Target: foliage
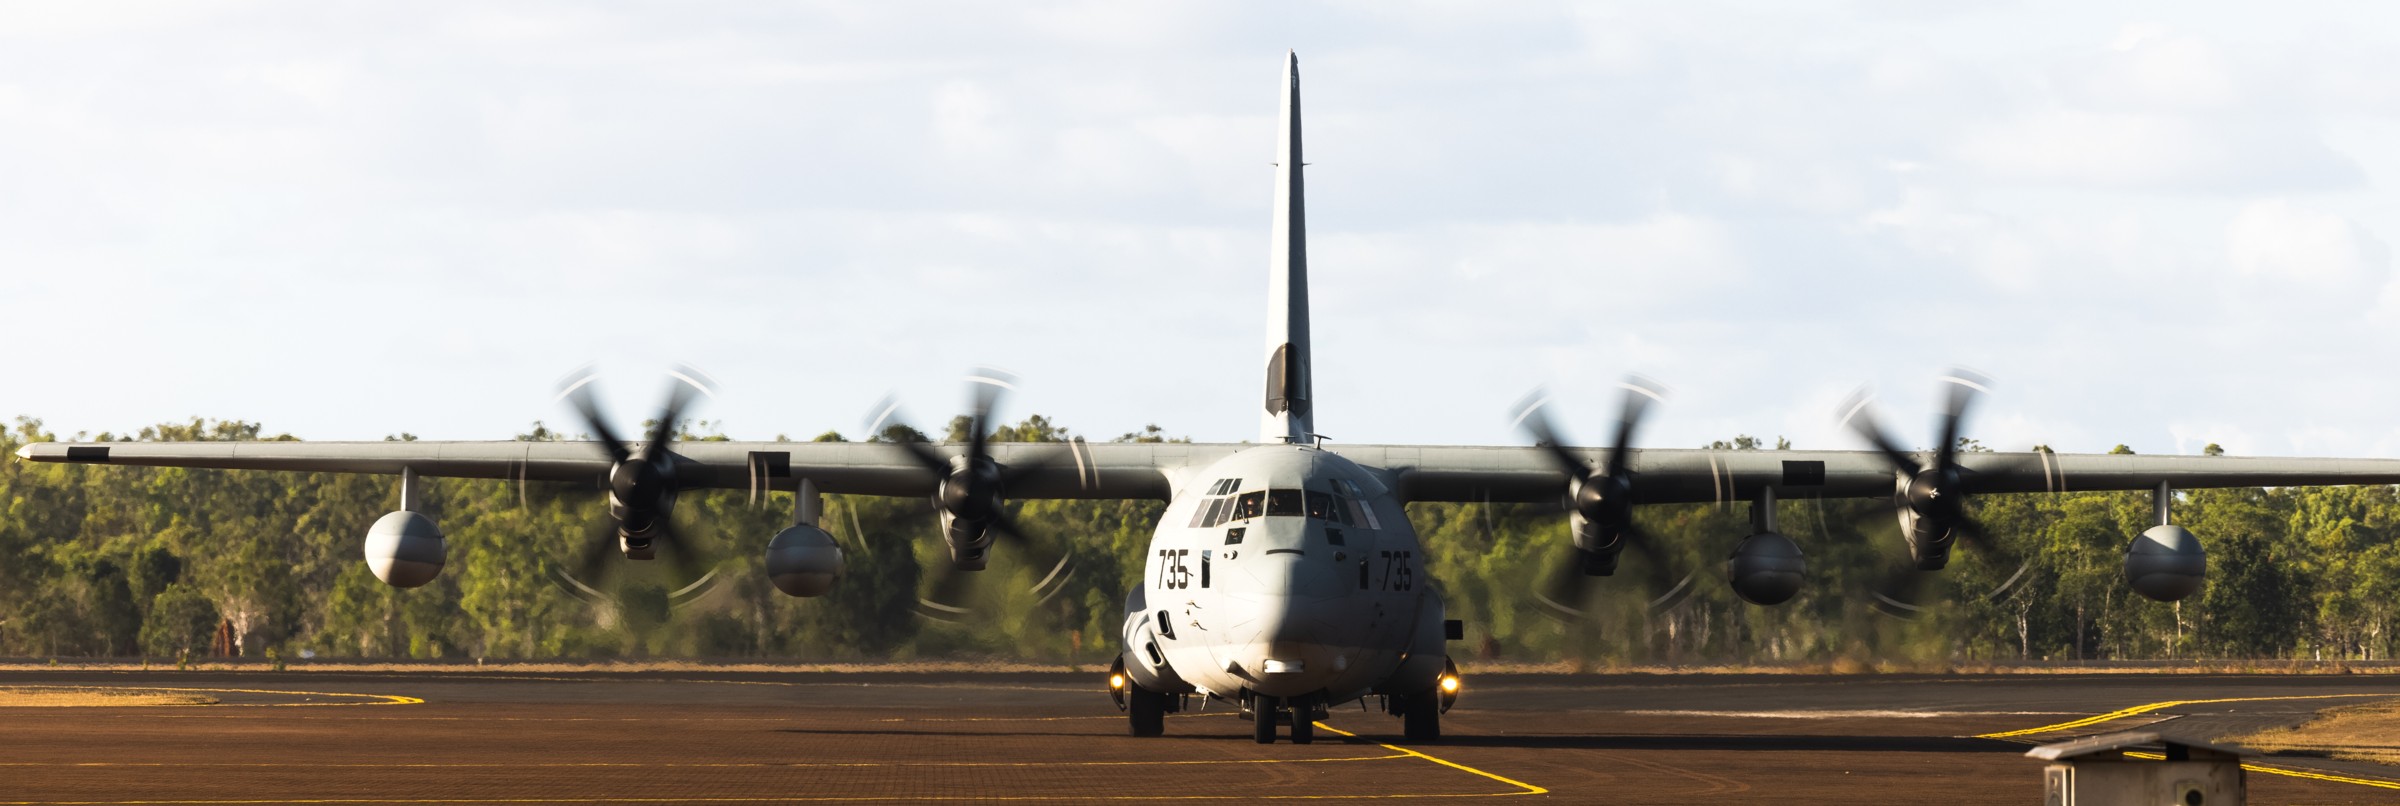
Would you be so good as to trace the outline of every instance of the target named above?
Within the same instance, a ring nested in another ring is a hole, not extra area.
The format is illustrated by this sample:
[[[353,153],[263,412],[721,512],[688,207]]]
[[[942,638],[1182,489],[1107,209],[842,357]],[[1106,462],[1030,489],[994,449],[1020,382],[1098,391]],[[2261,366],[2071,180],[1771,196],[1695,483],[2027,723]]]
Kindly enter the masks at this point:
[[[422,504],[450,537],[449,568],[430,586],[404,592],[381,585],[358,558],[365,527],[397,504],[396,483],[384,477],[0,463],[0,631],[0,656],[205,655],[223,624],[242,655],[499,658],[708,656],[844,660],[976,655],[1102,663],[1114,652],[1122,602],[1164,505],[1154,501],[1011,501],[1016,521],[1073,560],[1065,589],[1041,600],[1028,591],[1051,570],[1002,550],[973,590],[979,618],[951,624],[918,616],[917,597],[946,555],[927,501],[828,495],[822,523],[844,549],[848,569],[830,596],[806,601],[780,595],[765,579],[758,547],[788,520],[788,494],[756,506],[741,492],[688,493],[678,508],[677,528],[719,565],[720,585],[693,603],[668,597],[685,584],[668,563],[637,564],[613,576],[602,604],[573,596],[556,578],[593,539],[608,539],[598,493],[575,485],[441,479],[429,485]],[[2151,523],[2149,493],[2081,493],[1978,497],[1974,512],[2023,568],[1962,547],[1932,586],[1940,605],[1913,621],[1877,615],[1866,604],[1902,552],[1888,501],[1795,499],[1778,502],[1777,524],[1808,551],[1810,583],[1795,601],[1770,609],[1739,602],[1716,575],[1751,520],[1745,506],[1646,506],[1637,517],[1662,547],[1668,580],[1692,576],[1695,594],[1663,614],[1646,607],[1647,560],[1630,555],[1580,623],[1557,620],[1530,593],[1566,560],[1567,524],[1552,506],[1418,503],[1409,509],[1451,613],[1469,624],[1464,654],[1537,661],[1632,662],[1807,661],[1847,657],[1941,660],[2245,657],[2387,658],[2394,651],[2400,569],[2400,493],[2389,487],[2199,490],[2177,494],[2176,520],[2204,537],[2212,575],[2205,591],[2179,604],[2150,603],[2127,590],[2117,562],[2128,540]],[[252,423],[194,420],[95,440],[285,440]],[[995,429],[995,440],[1053,442],[1075,438],[1068,429],[1036,415]],[[37,420],[19,419],[0,449],[55,439]],[[1745,436],[1711,446],[1719,450],[1773,450],[1784,444]],[[925,434],[894,425],[875,440],[924,440]],[[1169,442],[1155,425],[1118,441]],[[565,439],[539,422],[521,440]],[[970,426],[961,419],[943,429],[955,440]]]

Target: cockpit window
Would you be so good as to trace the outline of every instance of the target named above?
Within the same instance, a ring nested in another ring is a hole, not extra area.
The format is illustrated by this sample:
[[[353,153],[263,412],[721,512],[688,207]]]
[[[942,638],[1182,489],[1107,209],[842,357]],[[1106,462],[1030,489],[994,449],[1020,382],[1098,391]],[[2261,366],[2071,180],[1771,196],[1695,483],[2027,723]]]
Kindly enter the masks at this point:
[[[1262,491],[1254,491],[1240,495],[1237,501],[1232,518],[1238,520],[1245,520],[1261,516],[1264,512],[1263,506],[1266,493]]]
[[[1256,490],[1233,497],[1209,499],[1199,503],[1192,526],[1206,528],[1266,516],[1302,516],[1340,526],[1373,529],[1379,528],[1369,507],[1362,500],[1335,492],[1295,489]]]

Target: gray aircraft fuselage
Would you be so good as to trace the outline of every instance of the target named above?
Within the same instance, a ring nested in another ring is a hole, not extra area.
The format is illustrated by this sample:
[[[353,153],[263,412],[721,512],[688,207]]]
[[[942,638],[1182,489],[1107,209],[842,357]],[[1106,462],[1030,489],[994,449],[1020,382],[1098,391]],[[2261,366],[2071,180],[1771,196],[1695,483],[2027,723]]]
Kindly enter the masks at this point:
[[[1426,580],[1422,549],[1400,503],[1378,473],[1330,452],[1303,445],[1265,445],[1240,452],[1183,477],[1150,546],[1142,585],[1129,596],[1124,635],[1137,680],[1156,687],[1177,677],[1199,691],[1237,700],[1242,692],[1339,703],[1379,690],[1413,692],[1429,689],[1443,666],[1443,605]]]

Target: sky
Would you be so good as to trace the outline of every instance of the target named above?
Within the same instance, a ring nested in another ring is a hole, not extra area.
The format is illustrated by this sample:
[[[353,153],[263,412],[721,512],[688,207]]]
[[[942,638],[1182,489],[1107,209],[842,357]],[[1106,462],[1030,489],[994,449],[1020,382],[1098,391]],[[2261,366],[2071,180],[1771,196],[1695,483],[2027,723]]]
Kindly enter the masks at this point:
[[[1904,443],[1930,444],[1936,377],[1961,364],[1997,379],[1967,431],[1995,448],[2196,453],[2212,441],[2239,455],[2400,457],[2400,297],[2389,244],[2400,232],[2400,5],[1858,1],[1849,3],[1037,2],[586,3],[0,2],[0,416],[32,415],[60,434],[119,432],[195,417],[246,419],[309,439],[497,439],[572,417],[552,396],[561,377],[597,363],[610,410],[629,424],[653,412],[673,363],[704,369],[721,387],[695,414],[737,439],[858,432],[887,393],[930,428],[965,405],[964,373],[991,364],[1023,379],[1002,416],[1039,413],[1096,440],[1153,425],[1203,442],[1257,439],[1277,90],[1287,48],[1303,72],[1318,429],[1334,443],[1518,444],[1510,404],[1546,386],[1565,433],[1604,440],[1628,373],[1670,386],[1639,444],[1688,448],[1746,433],[1818,450],[1861,447],[1834,423],[1840,401],[1867,384]]]

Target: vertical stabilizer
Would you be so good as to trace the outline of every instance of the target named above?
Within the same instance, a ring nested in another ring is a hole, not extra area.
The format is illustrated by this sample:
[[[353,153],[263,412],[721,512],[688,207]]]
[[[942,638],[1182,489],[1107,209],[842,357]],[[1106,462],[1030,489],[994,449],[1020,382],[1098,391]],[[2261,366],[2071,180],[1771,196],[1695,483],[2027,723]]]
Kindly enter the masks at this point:
[[[1278,130],[1275,190],[1271,236],[1269,308],[1265,349],[1267,364],[1261,442],[1309,443],[1314,432],[1311,399],[1311,362],[1303,191],[1299,79],[1296,52],[1287,57]]]

